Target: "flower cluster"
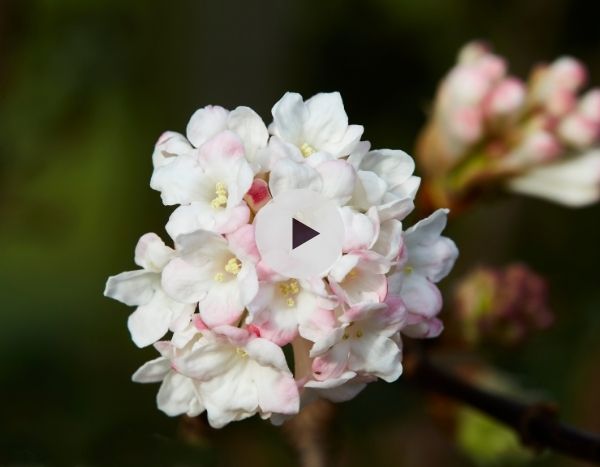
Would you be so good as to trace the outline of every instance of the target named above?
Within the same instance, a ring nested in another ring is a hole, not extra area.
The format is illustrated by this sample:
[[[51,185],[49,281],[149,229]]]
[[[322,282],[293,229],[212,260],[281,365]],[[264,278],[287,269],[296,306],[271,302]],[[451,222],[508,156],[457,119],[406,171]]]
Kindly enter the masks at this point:
[[[570,206],[579,206],[594,203],[600,198],[600,90],[592,89],[578,96],[588,77],[585,67],[573,57],[562,57],[549,64],[540,65],[533,70],[527,83],[508,74],[504,59],[494,54],[483,44],[477,42],[466,45],[460,52],[458,62],[441,83],[434,103],[433,114],[419,141],[418,156],[427,172],[439,182],[432,195],[436,204],[449,202],[448,198],[461,196],[494,184],[502,184],[512,191],[540,197]]]
[[[176,206],[165,228],[175,245],[169,248],[155,233],[142,236],[135,251],[135,262],[141,269],[110,277],[104,294],[136,308],[127,321],[134,343],[140,347],[153,344],[161,356],[143,365],[132,377],[136,382],[162,382],[157,399],[158,407],[169,415],[187,414],[193,416],[206,411],[210,424],[216,427],[257,414],[276,423],[298,412],[301,405],[319,397],[340,401],[351,399],[372,380],[394,381],[402,374],[402,334],[413,337],[436,337],[443,328],[438,316],[443,302],[436,284],[450,272],[458,253],[455,244],[441,234],[446,224],[447,210],[441,209],[406,230],[401,222],[411,211],[420,180],[413,175],[414,160],[401,150],[371,150],[368,141],[361,141],[363,126],[349,124],[339,93],[322,93],[304,101],[298,93],[286,93],[272,109],[273,122],[267,127],[254,111],[244,106],[230,111],[218,106],[207,106],[193,113],[184,135],[168,131],[159,138],[153,156],[152,188],[159,190],[164,204]],[[323,276],[300,280],[276,273],[262,261],[254,240],[254,216],[269,200],[284,191],[300,188],[313,190],[337,203],[344,227],[343,253]]]

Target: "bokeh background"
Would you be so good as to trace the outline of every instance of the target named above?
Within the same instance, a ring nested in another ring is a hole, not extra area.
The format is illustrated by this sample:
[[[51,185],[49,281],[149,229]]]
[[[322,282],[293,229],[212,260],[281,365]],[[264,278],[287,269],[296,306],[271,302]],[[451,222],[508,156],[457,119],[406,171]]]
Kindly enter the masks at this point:
[[[182,131],[193,110],[207,104],[250,105],[268,121],[272,104],[288,89],[309,96],[320,91],[340,90],[352,123],[361,123],[376,147],[396,147],[411,151],[437,82],[452,64],[459,46],[473,38],[485,38],[510,60],[512,72],[524,77],[533,63],[569,53],[588,64],[592,83],[600,84],[600,34],[597,3],[580,0],[451,0],[439,1],[349,0],[233,0],[156,2],[145,0],[1,0],[0,5],[0,415],[0,465],[157,466],[227,465],[294,466],[295,456],[279,430],[254,418],[212,433],[199,423],[168,418],[154,407],[157,386],[131,384],[130,374],[154,354],[152,349],[136,350],[125,328],[129,308],[101,296],[106,276],[133,268],[133,248],[140,235],[151,230],[161,234],[169,212],[149,186],[152,146],[163,129]],[[482,349],[485,358],[525,390],[559,403],[563,417],[588,429],[600,431],[600,247],[599,206],[573,211],[540,201],[508,196],[454,218],[448,231],[462,251],[455,271],[444,284],[447,295],[456,279],[477,264],[503,265],[521,259],[549,279],[556,324],[551,330],[533,336],[516,352]],[[510,436],[477,419],[475,433],[492,433],[474,444],[460,440],[435,414],[430,400],[401,380],[393,384],[375,383],[354,400],[339,406],[335,424],[335,466],[361,466],[582,465],[547,453],[532,460],[519,454],[487,457],[488,448],[511,445]],[[444,320],[452,321],[452,311],[446,311]]]

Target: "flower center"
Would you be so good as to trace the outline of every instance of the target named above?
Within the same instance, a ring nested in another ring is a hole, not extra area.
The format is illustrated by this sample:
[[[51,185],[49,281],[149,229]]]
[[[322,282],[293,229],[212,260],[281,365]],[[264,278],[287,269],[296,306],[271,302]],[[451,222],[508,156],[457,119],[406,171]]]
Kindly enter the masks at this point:
[[[236,354],[240,357],[244,359],[248,357],[248,354],[246,350],[240,347],[237,347],[236,350]]]
[[[226,207],[227,201],[228,192],[224,183],[222,182],[217,182],[215,186],[215,193],[216,197],[211,201],[211,206],[216,209],[222,207]]]
[[[214,276],[214,280],[218,282],[223,282],[226,277],[225,273],[228,273],[230,275],[236,275],[240,272],[241,268],[241,261],[235,257],[231,257],[227,262],[223,268],[224,272],[218,271]]]
[[[409,265],[406,265],[403,270],[405,274],[411,274],[413,271],[413,267]]]
[[[355,322],[353,322],[349,324],[349,325],[345,330],[345,331],[342,337],[343,340],[346,340],[352,337],[356,338],[354,339],[359,339],[364,335],[363,330],[354,326]]]
[[[313,147],[312,146],[305,142],[300,146],[300,150],[302,154],[306,159],[308,157],[317,151]]]
[[[280,283],[279,286],[280,293],[286,298],[286,302],[288,307],[294,307],[296,303],[295,298],[298,294],[300,290],[299,285],[297,281],[292,279],[286,282]]]

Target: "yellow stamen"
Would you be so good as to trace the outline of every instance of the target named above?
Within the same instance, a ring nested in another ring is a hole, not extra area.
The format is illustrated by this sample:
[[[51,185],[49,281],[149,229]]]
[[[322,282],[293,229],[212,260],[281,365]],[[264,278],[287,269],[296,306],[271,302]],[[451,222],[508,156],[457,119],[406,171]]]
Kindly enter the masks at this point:
[[[296,294],[297,296],[300,291],[300,286],[296,280],[290,280],[279,284],[279,289],[281,294],[285,297],[287,297],[286,302],[288,307],[294,307],[296,303],[295,298]]]
[[[360,330],[357,330],[355,335],[356,335],[357,338],[361,338],[363,335],[363,334],[362,330],[358,329]]]
[[[342,337],[343,340],[347,340],[349,338],[349,334],[348,333],[344,333]]]
[[[413,267],[409,265],[408,265],[404,267],[404,272],[407,274],[409,274],[413,272]]]
[[[219,272],[214,275],[214,280],[218,282],[223,282],[225,277],[224,278],[224,273],[220,272]]]
[[[309,157],[311,155],[316,152],[314,148],[307,143],[305,142],[300,146],[300,150],[302,154],[305,158]]]
[[[217,182],[215,186],[215,192],[216,196],[211,202],[211,206],[214,208],[225,207],[227,203],[227,199],[228,193],[225,184],[221,182]]]
[[[236,258],[230,258],[224,268],[224,270],[230,274],[235,275],[236,275],[240,272],[241,268],[241,262]]]
[[[237,347],[236,350],[237,355],[241,357],[242,358],[246,358],[248,357],[248,353],[242,348],[241,347]]]

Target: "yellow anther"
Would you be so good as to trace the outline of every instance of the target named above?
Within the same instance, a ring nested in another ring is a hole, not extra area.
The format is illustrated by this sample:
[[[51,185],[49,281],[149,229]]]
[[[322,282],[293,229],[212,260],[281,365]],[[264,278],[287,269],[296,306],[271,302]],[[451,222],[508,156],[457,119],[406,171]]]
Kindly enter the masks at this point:
[[[291,298],[288,298],[286,302],[288,306],[289,307],[293,307],[295,306],[295,302],[293,298],[289,297]]]
[[[347,340],[349,338],[349,334],[348,333],[344,333],[342,337],[343,340]]]
[[[225,184],[221,182],[217,182],[215,186],[215,192],[216,196],[211,202],[211,206],[216,209],[217,208],[226,206],[228,193]]]
[[[305,142],[300,146],[300,150],[302,154],[305,158],[309,157],[311,155],[316,152],[314,148],[307,143]]]
[[[362,330],[358,329],[360,330],[357,330],[355,335],[356,335],[357,338],[361,338],[363,335],[363,334]]]
[[[357,276],[358,274],[358,270],[357,272],[356,268],[353,268],[347,275],[348,278],[353,278]]]
[[[224,273],[220,272],[219,272],[214,275],[214,280],[218,282],[223,282],[225,277],[224,278]]]
[[[241,347],[237,347],[236,350],[237,355],[241,357],[242,358],[246,358],[248,357],[248,353],[242,348]]]
[[[286,302],[287,306],[291,308],[295,306],[296,302],[294,298],[300,291],[299,283],[295,280],[290,280],[279,284],[279,289],[281,294],[285,297],[287,297]]]
[[[289,282],[289,290],[291,294],[298,294],[299,292],[299,286],[297,281],[293,280]]]
[[[230,274],[235,275],[236,275],[240,272],[241,268],[241,262],[236,258],[230,258],[226,264],[224,268],[224,270]]]
[[[413,267],[409,265],[408,265],[406,266],[405,266],[403,270],[404,270],[404,273],[409,274],[413,272]]]

